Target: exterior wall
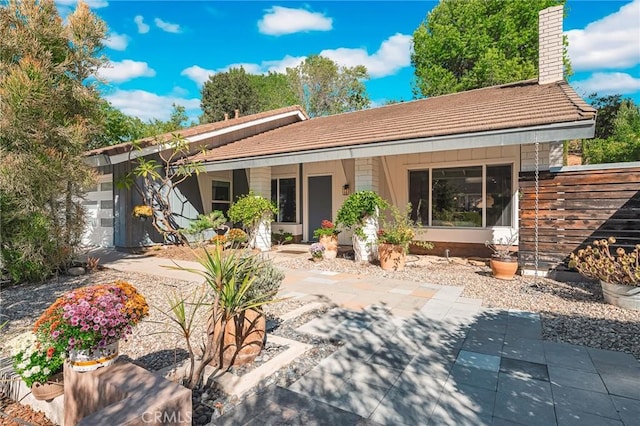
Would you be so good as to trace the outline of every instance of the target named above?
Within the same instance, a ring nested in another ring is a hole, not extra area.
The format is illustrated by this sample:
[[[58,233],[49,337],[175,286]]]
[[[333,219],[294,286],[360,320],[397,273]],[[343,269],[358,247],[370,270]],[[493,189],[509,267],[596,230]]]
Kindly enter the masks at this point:
[[[526,144],[520,146],[521,167],[520,168],[521,171],[535,171],[535,144]],[[551,154],[551,147],[549,143],[539,143],[539,170],[549,170]],[[560,153],[560,162],[562,165],[562,150]]]
[[[111,166],[103,166],[97,168],[98,176],[96,185],[87,192],[83,205],[86,211],[86,226],[82,241],[84,245],[102,247],[113,247],[114,243],[114,221],[113,178]]]
[[[296,239],[301,240],[303,233],[303,226],[301,222],[301,213],[305,210],[301,203],[301,193],[300,189],[302,184],[300,175],[299,174],[299,164],[293,164],[291,165],[277,166],[271,167],[271,179],[288,178],[296,177],[296,184],[297,188],[296,193],[296,223],[290,223],[274,222],[271,224],[272,232],[280,232],[280,230],[291,233]]]

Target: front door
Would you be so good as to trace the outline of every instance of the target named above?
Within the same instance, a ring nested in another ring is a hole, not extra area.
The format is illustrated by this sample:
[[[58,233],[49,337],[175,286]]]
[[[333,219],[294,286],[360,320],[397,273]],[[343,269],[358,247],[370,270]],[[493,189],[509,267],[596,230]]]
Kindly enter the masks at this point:
[[[320,227],[322,220],[327,219],[332,221],[332,176],[312,176],[308,178],[308,240],[316,240],[313,236],[314,230]]]

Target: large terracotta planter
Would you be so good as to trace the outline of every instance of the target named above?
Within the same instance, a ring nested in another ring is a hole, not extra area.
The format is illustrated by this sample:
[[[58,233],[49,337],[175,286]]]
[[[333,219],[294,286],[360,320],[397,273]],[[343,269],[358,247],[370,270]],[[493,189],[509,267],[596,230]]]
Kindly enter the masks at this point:
[[[62,372],[52,376],[50,380],[43,384],[35,382],[31,387],[32,395],[36,400],[49,401],[60,395],[64,394],[64,387],[63,376]]]
[[[518,268],[518,263],[517,258],[504,258],[492,257],[490,261],[490,265],[492,270],[493,276],[498,279],[508,280],[512,280]]]
[[[325,249],[322,256],[326,259],[336,259],[338,252],[338,240],[337,236],[331,235],[326,236],[321,236],[319,239],[319,243],[323,245]]]
[[[640,287],[636,286],[616,284],[600,281],[602,288],[604,300],[608,303],[625,309],[636,310],[640,311]]]
[[[223,345],[220,351],[223,351],[223,365],[219,367],[225,368],[234,365],[242,365],[253,361],[261,351],[264,345],[266,322],[264,315],[256,310],[247,310],[226,324]],[[220,334],[221,326],[219,321],[214,328],[214,342],[218,342]],[[220,352],[218,352],[211,364],[218,366],[220,358]]]
[[[69,353],[68,360],[71,367],[74,371],[82,372],[95,370],[99,368],[108,366],[112,364],[117,360],[119,353],[118,340],[102,348],[98,348],[93,350],[71,350]]]
[[[383,270],[394,271],[399,271],[404,269],[406,258],[406,253],[403,246],[383,243],[378,245],[378,250],[380,265]]]

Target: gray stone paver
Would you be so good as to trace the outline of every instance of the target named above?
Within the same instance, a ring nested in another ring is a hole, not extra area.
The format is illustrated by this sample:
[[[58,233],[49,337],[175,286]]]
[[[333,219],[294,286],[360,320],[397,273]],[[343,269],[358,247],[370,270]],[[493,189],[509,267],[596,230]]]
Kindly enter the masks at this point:
[[[290,271],[297,279],[282,291],[301,299],[319,295],[340,304],[361,296],[374,306],[385,303],[387,307],[412,306],[413,294],[405,294],[411,289],[435,290],[436,294],[417,310],[394,309],[406,317],[405,321],[383,309],[355,312],[342,309],[333,310],[323,317],[301,326],[297,331],[344,339],[344,346],[286,389],[279,387],[271,387],[249,398],[238,407],[211,423],[222,425],[298,424],[303,425],[414,425],[441,424],[472,425],[491,424],[501,426],[522,424],[549,425],[636,425],[640,416],[640,363],[629,354],[547,341],[543,341],[540,314],[530,312],[481,307],[481,301],[461,297],[463,288],[439,286],[428,283],[410,283],[378,277],[367,277],[365,282],[378,290],[369,292],[358,287],[364,278],[319,270],[315,271]],[[147,273],[152,270],[190,281],[197,280],[196,276],[157,267],[159,260],[128,258],[114,260],[108,265],[117,270]],[[466,364],[471,356],[490,362],[483,364],[492,368],[482,370]],[[188,267],[199,266],[180,261]]]

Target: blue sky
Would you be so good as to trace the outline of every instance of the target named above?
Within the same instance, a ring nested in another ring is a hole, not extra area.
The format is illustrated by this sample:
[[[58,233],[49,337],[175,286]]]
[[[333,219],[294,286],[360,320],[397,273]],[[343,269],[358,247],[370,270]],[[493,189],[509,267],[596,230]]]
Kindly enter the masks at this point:
[[[411,84],[414,75],[410,60],[412,34],[437,1],[306,1],[135,1],[89,0],[88,4],[108,24],[109,30],[105,53],[112,63],[100,75],[109,82],[102,86],[102,92],[111,103],[125,112],[143,119],[168,118],[173,102],[186,106],[190,118],[199,117],[200,86],[209,74],[242,64],[248,72],[284,71],[287,66],[294,66],[307,55],[317,53],[330,57],[342,65],[352,66],[361,63],[367,66],[371,77],[366,86],[375,106],[389,100],[412,99]],[[640,0],[569,1],[564,27],[570,41],[569,52],[575,73],[570,82],[579,93],[623,94],[640,103]],[[64,16],[77,0],[56,0]]]

